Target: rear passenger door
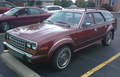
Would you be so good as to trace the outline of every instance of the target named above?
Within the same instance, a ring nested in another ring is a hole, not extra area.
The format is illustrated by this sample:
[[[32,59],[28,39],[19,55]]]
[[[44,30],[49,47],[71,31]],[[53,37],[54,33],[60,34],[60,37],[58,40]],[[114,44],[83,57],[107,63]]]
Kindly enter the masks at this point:
[[[93,13],[93,14],[95,18],[95,22],[97,26],[96,30],[97,32],[97,38],[99,39],[103,36],[105,35],[107,28],[107,23],[106,23],[104,18],[100,12],[95,12],[97,13]]]
[[[41,22],[43,18],[42,14],[43,12],[37,9],[33,8],[29,8],[30,16],[29,14],[29,19],[28,19],[30,24]]]

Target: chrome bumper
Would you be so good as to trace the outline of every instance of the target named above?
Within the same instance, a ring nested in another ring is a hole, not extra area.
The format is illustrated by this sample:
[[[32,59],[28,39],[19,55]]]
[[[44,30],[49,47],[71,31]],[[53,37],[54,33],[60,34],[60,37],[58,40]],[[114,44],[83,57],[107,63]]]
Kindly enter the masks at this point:
[[[4,50],[9,50],[9,51],[13,53],[11,54],[13,54],[25,60],[26,60],[31,63],[31,60],[35,60],[46,56],[47,55],[43,55],[35,56],[25,52],[14,47],[6,42],[3,42]]]

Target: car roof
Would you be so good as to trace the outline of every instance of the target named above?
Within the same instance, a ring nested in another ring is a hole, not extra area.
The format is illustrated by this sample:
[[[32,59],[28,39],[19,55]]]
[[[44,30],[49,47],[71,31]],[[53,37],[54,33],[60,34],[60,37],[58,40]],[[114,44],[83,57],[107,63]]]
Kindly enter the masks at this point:
[[[15,7],[20,9],[27,8],[34,8],[41,9],[37,7],[25,6],[18,6],[20,7]]]
[[[57,7],[55,6],[60,7],[62,6],[57,5],[51,5],[49,6],[44,6],[47,7]]]

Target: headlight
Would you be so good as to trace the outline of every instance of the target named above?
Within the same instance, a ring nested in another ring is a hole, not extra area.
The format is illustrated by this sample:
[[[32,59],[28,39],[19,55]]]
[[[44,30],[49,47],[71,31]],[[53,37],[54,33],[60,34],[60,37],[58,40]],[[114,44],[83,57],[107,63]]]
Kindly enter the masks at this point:
[[[6,38],[8,39],[9,38],[9,34],[7,32],[6,34]]]
[[[35,50],[37,49],[37,47],[36,43],[32,43],[32,49]]]
[[[9,33],[8,37],[9,41],[11,39],[11,35]]]
[[[29,48],[31,47],[31,43],[29,42],[28,41],[26,46]]]

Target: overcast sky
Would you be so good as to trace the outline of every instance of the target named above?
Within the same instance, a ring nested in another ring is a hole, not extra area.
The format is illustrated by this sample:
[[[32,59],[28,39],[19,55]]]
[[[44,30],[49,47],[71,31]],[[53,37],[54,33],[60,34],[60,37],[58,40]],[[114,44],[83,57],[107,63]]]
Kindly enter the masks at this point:
[[[74,4],[76,0],[72,0],[73,2]]]

